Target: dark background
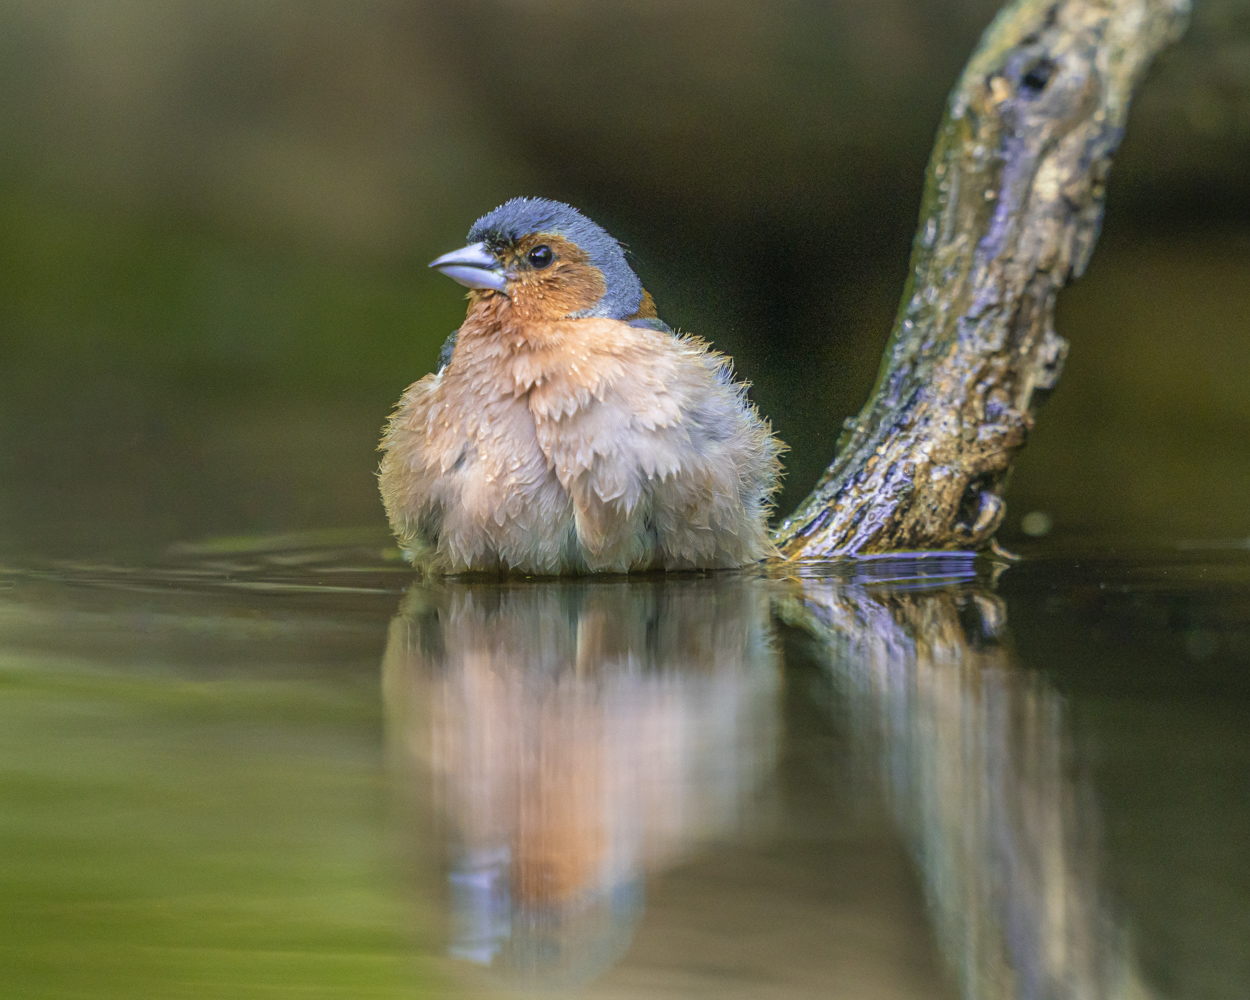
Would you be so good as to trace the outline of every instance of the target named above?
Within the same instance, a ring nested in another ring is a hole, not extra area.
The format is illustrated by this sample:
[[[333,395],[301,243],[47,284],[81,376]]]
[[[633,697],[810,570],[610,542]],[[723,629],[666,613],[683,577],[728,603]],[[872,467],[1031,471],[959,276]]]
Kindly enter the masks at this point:
[[[439,345],[463,315],[462,291],[424,264],[459,245],[473,219],[514,194],[542,194],[575,203],[627,244],[665,319],[730,351],[790,451],[782,512],[798,503],[829,460],[841,421],[865,402],[902,287],[926,160],[945,96],[998,4],[984,0],[874,0],[747,2],[283,2],[272,0],[9,0],[0,4],[0,552],[90,555],[156,549],[173,540],[383,523],[373,477],[378,429],[404,387],[433,367]],[[1066,370],[1009,487],[1005,541],[1018,540],[1021,515],[1039,509],[1053,518],[1052,539],[1158,542],[1250,536],[1250,1],[1200,0],[1188,38],[1160,59],[1136,104],[1112,179],[1104,235],[1086,277],[1061,297],[1057,328],[1073,345]]]

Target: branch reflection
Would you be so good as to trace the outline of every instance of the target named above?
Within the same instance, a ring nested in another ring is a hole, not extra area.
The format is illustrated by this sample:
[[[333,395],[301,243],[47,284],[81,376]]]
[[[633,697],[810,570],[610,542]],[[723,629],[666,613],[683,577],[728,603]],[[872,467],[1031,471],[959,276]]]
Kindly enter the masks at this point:
[[[861,565],[858,579],[803,579],[781,605],[782,615],[814,635],[839,697],[844,700],[858,742],[877,763],[890,810],[918,865],[940,949],[967,999],[1147,998],[1153,994],[1141,980],[1127,933],[1110,916],[1097,877],[1097,820],[1089,787],[1074,779],[1073,750],[1062,699],[1043,676],[1018,664],[1006,639],[1006,606],[985,581],[977,582],[968,560],[927,558]]]
[[[588,981],[625,953],[642,912],[644,874],[669,867],[701,840],[735,829],[743,806],[774,769],[780,666],[770,631],[768,582],[723,576],[714,579],[640,582],[581,581],[487,584],[446,583],[412,590],[391,629],[383,674],[392,735],[433,784],[429,795],[446,826],[450,954],[490,970],[514,986],[567,986]]]
[[[1097,818],[1089,786],[1077,779],[1072,738],[1063,700],[1043,676],[1018,664],[1007,641],[1005,604],[963,557],[857,564],[848,576],[768,580],[729,576],[685,580],[458,583],[414,587],[392,625],[383,675],[392,742],[409,768],[402,781],[438,817],[448,952],[462,966],[486,969],[497,984],[543,989],[585,985],[625,955],[643,912],[643,880],[687,858],[710,838],[741,843],[749,811],[753,837],[767,836],[778,856],[823,828],[807,826],[800,798],[835,794],[818,780],[795,781],[836,745],[857,780],[852,794],[887,803],[888,821],[867,835],[907,843],[918,871],[938,948],[967,1000],[1148,997],[1128,937],[1099,888]],[[815,638],[831,698],[798,685],[787,700],[798,714],[782,718],[780,663],[770,624],[770,603]],[[803,698],[816,698],[849,724],[849,743],[807,739]],[[745,954],[740,962],[778,984],[798,981],[785,956]],[[885,964],[914,958],[884,949],[860,969],[865,986],[891,981]],[[800,932],[812,913],[798,900],[759,918]],[[854,852],[830,832],[820,865],[856,865]],[[699,883],[687,868],[688,905],[724,889]],[[683,926],[680,900],[666,911],[669,927]],[[742,900],[738,920],[751,921],[753,900]],[[629,959],[654,970],[654,956],[638,953]],[[681,960],[694,969],[707,957],[692,953]],[[786,781],[786,795],[763,796]],[[834,799],[839,809],[866,805]],[[868,908],[849,917],[874,920]]]

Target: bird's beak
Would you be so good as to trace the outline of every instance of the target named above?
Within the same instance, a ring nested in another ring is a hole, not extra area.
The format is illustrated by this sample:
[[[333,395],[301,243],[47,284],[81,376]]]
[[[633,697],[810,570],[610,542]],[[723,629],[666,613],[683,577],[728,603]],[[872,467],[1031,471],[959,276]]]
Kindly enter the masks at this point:
[[[504,291],[506,281],[502,264],[486,248],[482,241],[462,248],[439,257],[428,265],[467,288]]]

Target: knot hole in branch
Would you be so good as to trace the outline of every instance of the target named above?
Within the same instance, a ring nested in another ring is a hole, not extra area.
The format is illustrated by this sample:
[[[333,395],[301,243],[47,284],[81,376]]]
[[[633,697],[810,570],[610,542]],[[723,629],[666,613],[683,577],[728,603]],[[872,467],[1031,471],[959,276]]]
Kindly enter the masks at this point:
[[[1021,79],[1021,89],[1035,95],[1041,93],[1049,82],[1056,68],[1056,64],[1054,60],[1048,57],[1043,57],[1032,64],[1023,72]]]
[[[961,498],[952,532],[962,544],[975,545],[985,541],[998,527],[1006,512],[1006,504],[995,490],[994,477],[982,476],[970,481]]]

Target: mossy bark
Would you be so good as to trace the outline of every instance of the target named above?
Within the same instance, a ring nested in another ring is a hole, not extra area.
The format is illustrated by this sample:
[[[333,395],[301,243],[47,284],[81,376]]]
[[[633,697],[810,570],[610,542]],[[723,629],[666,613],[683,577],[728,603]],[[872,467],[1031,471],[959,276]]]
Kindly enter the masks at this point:
[[[809,559],[904,550],[978,548],[989,543],[1006,512],[1002,492],[1012,465],[1033,426],[1036,408],[1057,382],[1068,346],[1052,327],[1057,291],[1084,270],[1097,239],[1111,160],[1123,134],[1130,98],[1155,54],[1184,30],[1190,0],[1018,0],[1002,11],[983,37],[951,96],[930,161],[908,282],[872,397],[858,416],[847,421],[832,465],[800,508],[773,533],[786,559]]]

